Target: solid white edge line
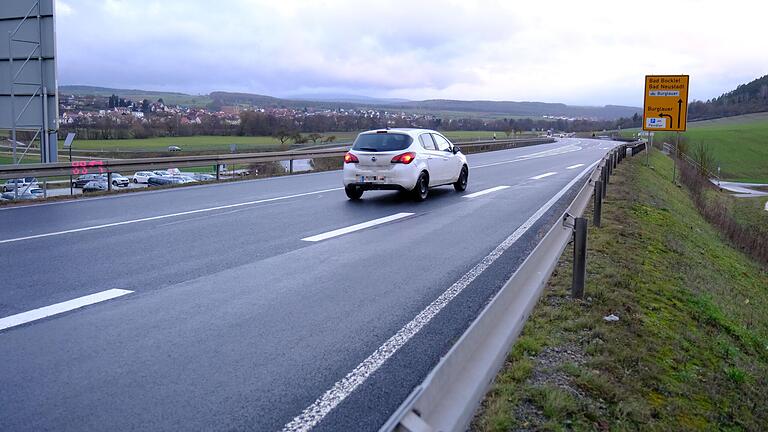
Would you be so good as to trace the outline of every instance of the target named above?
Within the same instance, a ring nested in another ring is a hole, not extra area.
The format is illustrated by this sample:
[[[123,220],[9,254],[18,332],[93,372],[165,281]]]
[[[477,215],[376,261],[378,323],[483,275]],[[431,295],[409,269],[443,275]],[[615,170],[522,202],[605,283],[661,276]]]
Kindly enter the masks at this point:
[[[489,254],[443,293],[360,364],[292,420],[283,427],[282,432],[291,432],[308,431],[316,425],[369,377],[382,366],[385,362],[427,324],[454,298],[491,265],[529,229],[576,183],[600,161],[596,161],[590,165],[566,185]]]
[[[328,239],[350,233],[372,227],[378,225],[401,219],[407,217],[411,216],[415,213],[399,213],[388,216],[357,224],[313,236],[302,238],[301,241],[316,242]]]
[[[584,164],[577,164],[566,167],[566,169],[570,170],[578,168],[584,166]]]
[[[284,196],[245,202],[182,212],[143,218],[113,223],[48,233],[9,239],[0,240],[0,244],[60,235],[87,231],[112,227],[175,217],[206,212],[239,207],[294,198],[323,193],[340,190],[344,188],[334,188],[323,190]]]
[[[557,174],[557,172],[548,172],[543,174],[531,177],[530,178],[530,179],[535,180],[543,179],[543,178],[551,176]]]
[[[480,196],[491,193],[509,188],[511,187],[509,186],[503,185],[505,186],[498,186],[472,193],[471,194],[463,195],[464,198],[472,198]]]
[[[77,298],[48,306],[13,315],[0,319],[0,331],[14,327],[44,318],[78,309],[89,305],[102,302],[133,293],[133,291],[118,289],[112,289]]]

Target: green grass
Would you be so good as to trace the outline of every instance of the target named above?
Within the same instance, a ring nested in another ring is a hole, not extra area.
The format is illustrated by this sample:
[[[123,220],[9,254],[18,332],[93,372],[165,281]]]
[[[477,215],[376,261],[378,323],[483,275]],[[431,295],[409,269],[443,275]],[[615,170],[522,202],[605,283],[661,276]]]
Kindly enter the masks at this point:
[[[245,150],[256,150],[280,146],[280,141],[270,136],[193,136],[189,137],[176,137],[116,140],[75,140],[74,149],[101,150],[113,151],[117,149],[135,151],[167,151],[167,147],[172,145],[180,147],[184,150],[209,150],[229,152],[229,144],[237,144],[238,151]],[[351,133],[327,133],[326,135],[335,135],[340,142],[352,140],[355,135]]]
[[[114,151],[118,149],[128,151],[167,151],[168,146],[180,146],[182,150],[197,151],[207,150],[229,152],[229,144],[236,144],[238,151],[251,150],[269,150],[280,147],[280,141],[270,136],[194,136],[190,137],[177,137],[117,140],[76,140],[74,144],[75,149]],[[494,132],[488,131],[453,131],[445,133],[450,140],[461,141],[484,139],[491,139]],[[321,135],[325,136],[336,135],[336,142],[351,142],[357,137],[357,132],[329,132]],[[506,135],[502,132],[496,132],[497,139],[505,139]],[[285,144],[289,145],[291,141]]]
[[[534,430],[764,430],[768,424],[768,311],[768,270],[725,243],[722,236],[700,216],[685,189],[671,184],[671,160],[655,151],[651,157],[652,169],[642,165],[643,158],[630,159],[614,172],[603,209],[603,229],[589,228],[586,300],[570,300],[571,256],[570,248],[563,254],[545,292],[495,381],[472,428],[479,431]],[[607,323],[601,317],[613,313],[620,317],[619,322]]]
[[[22,163],[39,163],[39,155],[27,155],[22,159]],[[12,156],[2,155],[0,155],[0,165],[12,164],[13,162]]]
[[[687,137],[692,146],[702,142],[709,146],[721,167],[721,176],[725,179],[748,182],[768,183],[768,113],[758,113],[698,122],[692,122],[688,124],[688,131],[681,135]],[[669,142],[674,142],[673,134],[657,134],[654,139],[661,138]],[[638,131],[636,130],[624,131],[625,136]]]

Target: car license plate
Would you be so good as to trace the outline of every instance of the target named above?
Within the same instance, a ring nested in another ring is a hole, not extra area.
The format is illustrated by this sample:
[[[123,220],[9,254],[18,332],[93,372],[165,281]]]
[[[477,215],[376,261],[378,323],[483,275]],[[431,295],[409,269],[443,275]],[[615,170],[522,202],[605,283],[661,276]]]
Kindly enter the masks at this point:
[[[363,182],[383,182],[385,181],[385,177],[383,176],[360,176],[360,181]]]

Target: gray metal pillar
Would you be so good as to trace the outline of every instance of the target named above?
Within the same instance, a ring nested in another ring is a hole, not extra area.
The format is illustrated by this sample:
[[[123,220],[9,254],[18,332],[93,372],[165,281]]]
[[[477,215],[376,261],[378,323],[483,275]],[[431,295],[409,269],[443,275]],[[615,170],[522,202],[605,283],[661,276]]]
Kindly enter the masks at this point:
[[[108,172],[107,175],[108,191],[112,191],[112,172]]]
[[[586,276],[586,258],[587,236],[587,230],[588,220],[585,218],[575,218],[574,223],[574,239],[573,266],[572,293],[572,298],[583,298]]]
[[[594,202],[593,206],[594,208],[593,221],[593,225],[599,228],[601,225],[602,199],[603,197],[603,185],[602,181],[596,181],[595,184],[594,198]]]

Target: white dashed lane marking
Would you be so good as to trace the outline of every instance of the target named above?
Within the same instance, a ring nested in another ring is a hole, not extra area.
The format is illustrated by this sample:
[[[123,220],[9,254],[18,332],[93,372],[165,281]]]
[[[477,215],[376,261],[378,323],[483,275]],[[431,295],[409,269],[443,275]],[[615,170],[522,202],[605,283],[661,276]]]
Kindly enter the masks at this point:
[[[557,174],[557,172],[548,172],[546,173],[535,176],[529,178],[535,180],[543,179],[544,178]]]
[[[41,319],[77,309],[93,304],[106,301],[132,293],[133,291],[117,289],[108,290],[67,301],[36,309],[10,316],[0,319],[0,331]]]
[[[462,196],[465,198],[472,198],[492,193],[498,191],[506,189],[511,187],[506,185],[504,186],[499,186],[483,190],[469,194]]]
[[[338,229],[302,239],[300,240],[311,242],[316,242],[343,235],[393,221],[411,216],[415,213],[398,213],[396,214],[381,218]]]
[[[578,168],[584,166],[584,164],[577,164],[573,165],[566,167],[566,169],[570,170]]]

